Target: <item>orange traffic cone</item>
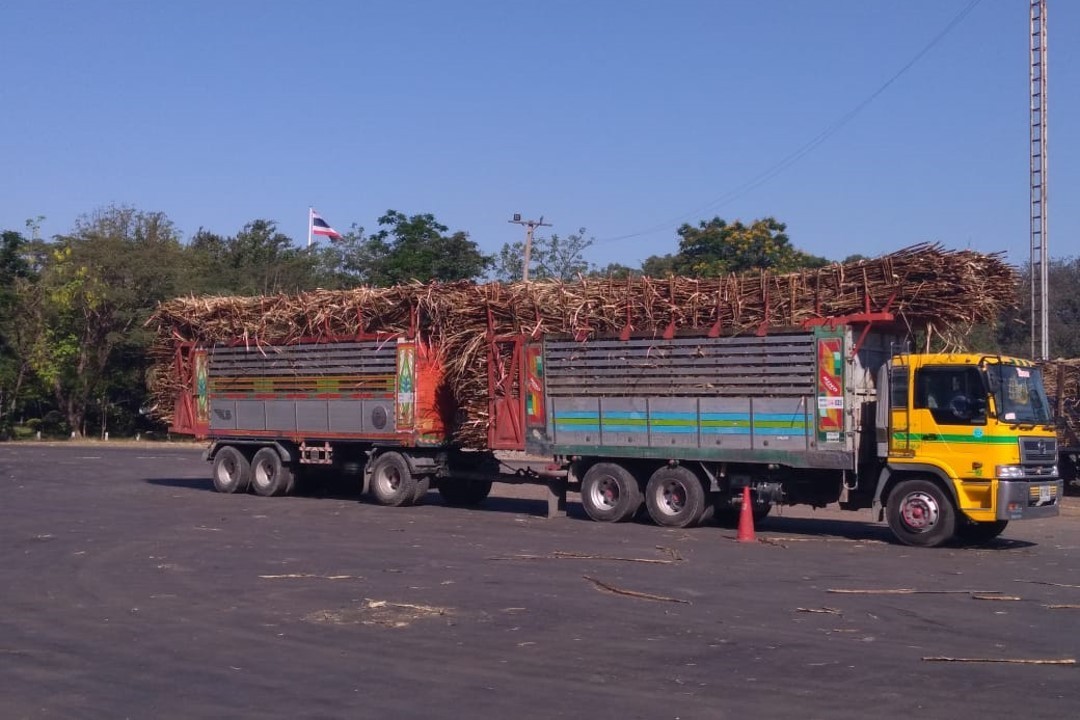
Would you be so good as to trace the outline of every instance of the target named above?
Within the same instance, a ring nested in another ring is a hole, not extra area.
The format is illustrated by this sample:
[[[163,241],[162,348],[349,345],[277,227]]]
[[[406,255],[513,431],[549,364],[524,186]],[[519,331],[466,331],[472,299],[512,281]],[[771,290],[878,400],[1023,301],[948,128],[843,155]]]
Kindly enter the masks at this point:
[[[752,503],[750,490],[749,486],[744,486],[742,502],[739,519],[737,538],[737,542],[756,542],[756,538],[753,521]]]

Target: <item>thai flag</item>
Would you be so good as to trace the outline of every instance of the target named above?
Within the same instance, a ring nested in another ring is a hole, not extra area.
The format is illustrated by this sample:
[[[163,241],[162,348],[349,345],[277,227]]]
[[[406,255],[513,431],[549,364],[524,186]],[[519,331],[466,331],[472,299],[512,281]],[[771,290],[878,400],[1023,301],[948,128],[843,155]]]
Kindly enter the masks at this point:
[[[326,236],[334,240],[340,239],[343,236],[334,229],[312,208],[310,211],[310,230],[312,234]]]

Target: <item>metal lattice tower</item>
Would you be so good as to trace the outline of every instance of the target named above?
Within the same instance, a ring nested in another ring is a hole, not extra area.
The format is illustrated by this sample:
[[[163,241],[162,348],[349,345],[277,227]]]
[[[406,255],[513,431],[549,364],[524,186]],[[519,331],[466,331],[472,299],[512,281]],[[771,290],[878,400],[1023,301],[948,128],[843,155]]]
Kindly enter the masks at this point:
[[[1031,308],[1031,354],[1033,359],[1049,360],[1048,295],[1048,272],[1049,266],[1047,213],[1048,209],[1047,118],[1047,0],[1030,0],[1030,203],[1031,213],[1030,236]]]

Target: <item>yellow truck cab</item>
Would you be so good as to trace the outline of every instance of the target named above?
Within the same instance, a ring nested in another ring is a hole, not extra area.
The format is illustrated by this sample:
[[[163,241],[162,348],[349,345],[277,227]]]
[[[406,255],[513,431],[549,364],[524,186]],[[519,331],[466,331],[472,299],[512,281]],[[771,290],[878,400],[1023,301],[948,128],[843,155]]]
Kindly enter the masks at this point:
[[[877,416],[878,458],[886,463],[873,502],[883,511],[893,532],[903,541],[915,545],[937,545],[955,536],[971,540],[985,540],[999,535],[1010,520],[1057,516],[1063,489],[1057,466],[1057,443],[1053,418],[1038,366],[1024,360],[1000,356],[937,353],[894,356],[880,371]]]

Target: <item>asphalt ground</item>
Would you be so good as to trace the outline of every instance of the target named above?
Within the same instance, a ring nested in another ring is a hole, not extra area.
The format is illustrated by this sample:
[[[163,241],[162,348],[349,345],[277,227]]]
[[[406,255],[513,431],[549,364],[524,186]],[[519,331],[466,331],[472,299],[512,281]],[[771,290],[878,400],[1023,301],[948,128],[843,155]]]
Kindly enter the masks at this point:
[[[1075,717],[1080,707],[1080,665],[931,661],[926,658],[1013,661],[1080,659],[1080,503],[1070,497],[1061,518],[1012,524],[1001,539],[981,548],[914,549],[895,544],[867,513],[790,511],[759,526],[757,543],[737,543],[734,531],[712,526],[673,531],[642,523],[611,525],[589,522],[573,504],[569,517],[547,520],[542,487],[499,486],[482,510],[444,507],[435,491],[421,507],[386,508],[359,501],[351,489],[331,488],[288,499],[218,495],[197,449],[155,445],[0,445],[0,718],[862,718]]]

